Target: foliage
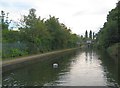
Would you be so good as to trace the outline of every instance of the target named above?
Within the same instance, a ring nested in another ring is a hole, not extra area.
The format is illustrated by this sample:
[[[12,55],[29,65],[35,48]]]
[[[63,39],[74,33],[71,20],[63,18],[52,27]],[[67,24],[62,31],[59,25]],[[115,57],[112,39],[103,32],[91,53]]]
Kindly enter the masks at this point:
[[[88,38],[88,34],[87,29],[85,33],[85,38]]]
[[[90,30],[89,34],[89,38],[92,39],[92,31]]]
[[[11,49],[11,57],[22,56],[27,54],[27,52],[23,51],[20,50],[15,48],[16,49]]]
[[[28,54],[27,50],[27,46],[26,48],[25,44],[22,44],[18,42],[19,43],[3,43],[2,46],[2,57],[5,58],[13,57],[27,55]]]
[[[29,53],[26,51],[15,48],[11,48],[10,51],[10,53],[2,53],[2,57],[5,58],[14,57],[27,55]]]
[[[119,33],[120,29],[118,29],[119,21],[118,23],[120,14],[118,11],[119,11],[118,8],[120,4],[120,1],[119,1],[115,9],[112,9],[107,16],[107,22],[105,22],[103,28],[101,28],[97,35],[97,40],[96,38],[97,43],[96,41],[98,47],[108,48],[110,46],[116,43],[120,42],[120,39],[119,41],[120,37],[119,35],[120,35]]]
[[[2,30],[2,42],[5,43],[5,42],[8,43],[6,42],[12,43],[10,42],[15,42],[19,41],[19,38],[20,36],[18,31],[16,31],[5,29],[7,30]]]
[[[80,40],[80,37],[78,35],[74,34],[72,34],[70,29],[67,28],[64,24],[59,22],[59,19],[54,17],[50,16],[50,18],[46,20],[42,19],[41,18],[36,16],[35,12],[37,11],[33,8],[29,10],[29,14],[26,16],[23,17],[25,18],[21,21],[22,23],[20,24],[23,24],[22,27],[20,27],[18,31],[7,30],[3,30],[3,42],[6,43],[12,43],[19,42],[21,44],[25,44],[27,48],[22,50],[18,48],[12,48],[8,49],[12,52],[8,55],[5,52],[3,56],[6,55],[9,57],[13,57],[20,56],[28,54],[43,53],[49,51],[60,49],[75,47],[77,47],[77,42],[81,41]]]
[[[5,12],[3,11],[1,11],[1,17],[0,15],[1,19],[1,26],[3,30],[6,29],[8,29],[8,25],[9,25],[7,21],[8,21],[8,17],[6,17],[6,22],[5,19]]]
[[[35,11],[35,9],[31,9],[28,16],[24,16],[24,21],[26,25],[24,28],[20,29],[21,38],[20,40],[21,42],[25,42],[27,45],[29,49],[29,51],[28,49],[29,53],[31,53],[44,52],[44,51],[49,49],[50,45],[49,47],[50,34],[48,32],[43,20],[40,20],[40,18],[36,18]]]
[[[93,31],[93,39],[95,39],[95,33]]]
[[[108,47],[107,51],[111,57],[115,58],[116,59],[120,59],[117,57],[120,57],[120,55],[118,51],[120,48],[120,43],[117,43],[113,45],[109,47]]]

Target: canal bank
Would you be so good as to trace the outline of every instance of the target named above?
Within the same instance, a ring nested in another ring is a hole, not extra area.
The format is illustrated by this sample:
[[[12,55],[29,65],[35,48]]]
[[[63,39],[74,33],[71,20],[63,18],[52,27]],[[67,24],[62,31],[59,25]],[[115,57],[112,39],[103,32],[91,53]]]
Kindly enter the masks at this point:
[[[117,61],[118,61],[118,60],[120,56],[119,52],[117,51],[120,50],[120,43],[115,43],[115,44],[109,47],[108,47],[107,51],[112,58]]]
[[[50,58],[51,58],[61,53],[66,53],[64,52],[72,51],[80,48],[78,47],[79,48],[74,48],[61,50],[50,52],[42,54],[33,55],[24,57],[18,58],[11,60],[7,60],[2,62],[2,73],[15,69],[21,67],[25,66],[29,64],[35,63],[35,62],[44,60]]]

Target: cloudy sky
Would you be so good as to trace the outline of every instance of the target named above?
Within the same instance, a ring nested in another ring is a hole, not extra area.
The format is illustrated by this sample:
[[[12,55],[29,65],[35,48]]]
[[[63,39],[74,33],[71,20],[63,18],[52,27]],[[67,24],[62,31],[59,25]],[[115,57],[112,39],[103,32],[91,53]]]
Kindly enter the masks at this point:
[[[119,1],[117,0],[0,0],[0,10],[2,10],[6,12],[9,12],[9,19],[11,19],[15,21],[19,21],[21,19],[22,15],[27,15],[29,11],[29,9],[34,8],[38,11],[36,11],[37,16],[41,16],[41,18],[49,18],[49,15],[57,17],[61,23],[63,23],[69,28],[71,28],[72,32],[78,34],[84,34],[85,30],[91,30],[95,32],[99,32],[98,31],[103,25],[106,20],[106,17],[110,10],[114,8],[115,8],[116,4]]]

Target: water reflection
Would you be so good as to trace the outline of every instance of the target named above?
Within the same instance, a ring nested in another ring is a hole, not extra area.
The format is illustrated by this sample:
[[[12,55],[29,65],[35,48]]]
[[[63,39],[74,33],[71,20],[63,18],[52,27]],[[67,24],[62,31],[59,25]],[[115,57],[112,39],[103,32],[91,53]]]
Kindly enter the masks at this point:
[[[91,64],[92,63],[93,51],[91,50],[87,51],[85,51],[86,60],[85,58],[87,64],[88,60]]]
[[[88,58],[88,52],[87,51],[85,52],[86,60],[85,58],[87,64]]]
[[[104,67],[104,71],[106,74],[107,84],[110,85],[114,86],[118,86],[118,62],[117,62],[106,53],[108,52],[103,51],[99,51],[101,50],[97,51],[97,53],[99,56],[99,58],[102,62],[102,66]]]
[[[96,53],[95,51],[91,50],[77,50],[79,51],[75,51],[67,53],[62,54],[53,58],[48,59],[41,62],[38,62],[36,63],[23,68],[18,69],[13,71],[8,72],[4,74],[3,75],[3,85],[7,85],[12,86],[10,85],[24,86],[28,85],[29,86],[116,86],[117,84],[117,77],[116,72],[117,74],[115,63],[107,56],[98,52]],[[57,63],[59,64],[58,68],[54,69],[53,67],[53,63]],[[108,58],[110,59],[107,59]]]

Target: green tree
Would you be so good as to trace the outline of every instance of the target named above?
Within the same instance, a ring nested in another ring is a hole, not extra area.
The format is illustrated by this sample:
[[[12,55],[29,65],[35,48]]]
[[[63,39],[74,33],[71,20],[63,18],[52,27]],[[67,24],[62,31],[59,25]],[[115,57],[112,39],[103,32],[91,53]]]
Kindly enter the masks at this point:
[[[29,53],[33,53],[42,52],[49,50],[50,46],[49,48],[49,41],[47,40],[50,40],[50,37],[45,24],[43,19],[42,21],[41,19],[36,17],[35,11],[37,10],[33,9],[30,9],[29,12],[28,16],[24,16],[24,21],[23,21],[25,25],[24,28],[20,29],[21,37],[21,41],[26,43],[28,45],[28,49]]]
[[[89,34],[89,38],[92,39],[92,31],[90,30]]]
[[[69,35],[69,30],[67,30],[67,27],[63,24],[59,23],[58,18],[53,17],[55,16],[51,17],[50,15],[50,17],[47,21],[46,19],[46,23],[45,21],[48,30],[52,38],[51,42],[50,45],[51,43],[51,47],[53,50],[56,49],[65,48],[67,46],[67,42]]]
[[[88,33],[86,29],[85,33],[85,37],[87,40],[88,36]]]
[[[2,42],[5,43],[13,43],[19,41],[20,35],[18,31],[8,30],[2,30]]]
[[[107,22],[104,23],[103,28],[101,28],[97,35],[97,45],[100,47],[107,48],[115,43],[116,43],[120,42],[119,38],[120,39],[119,33],[120,29],[118,29],[119,24],[118,24],[120,13],[118,13],[119,11],[118,7],[120,7],[120,6],[119,2],[120,4],[120,0],[117,5],[114,9],[111,10],[107,16]]]
[[[93,31],[93,39],[95,39],[95,33]]]
[[[1,26],[3,30],[6,29],[7,30],[9,25],[7,21],[5,23],[5,12],[3,11],[1,11],[1,17],[0,15],[1,19]],[[6,18],[8,19],[8,15]]]
[[[8,30],[3,30],[3,42],[6,43],[17,43],[19,40],[19,44],[22,44],[25,48],[21,50],[20,48],[16,47],[9,49],[7,48],[8,52],[9,51],[11,52],[6,56],[6,53],[4,53],[4,57],[14,57],[28,54],[41,53],[53,50],[62,49],[66,48],[77,47],[77,42],[81,41],[80,40],[80,37],[77,35],[72,33],[70,29],[65,26],[64,24],[59,22],[59,19],[54,16],[53,17],[49,16],[51,17],[45,21],[46,20],[39,18],[41,17],[37,17],[35,13],[37,11],[33,8],[29,10],[29,14],[23,18],[21,22],[22,26],[20,27],[18,31]]]

